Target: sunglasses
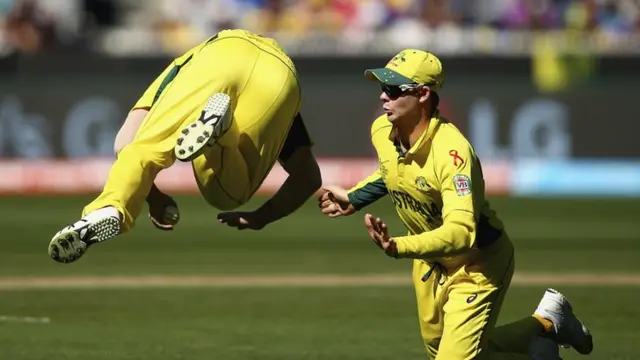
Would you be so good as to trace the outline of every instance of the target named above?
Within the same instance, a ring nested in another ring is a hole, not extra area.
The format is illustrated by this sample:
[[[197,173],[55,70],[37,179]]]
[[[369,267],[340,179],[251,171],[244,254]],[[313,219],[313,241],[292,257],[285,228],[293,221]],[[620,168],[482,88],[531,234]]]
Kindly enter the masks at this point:
[[[396,85],[398,86],[393,85],[381,84],[381,90],[390,98],[394,99],[400,97],[404,94],[414,92],[420,89],[424,85],[420,84],[408,84]]]

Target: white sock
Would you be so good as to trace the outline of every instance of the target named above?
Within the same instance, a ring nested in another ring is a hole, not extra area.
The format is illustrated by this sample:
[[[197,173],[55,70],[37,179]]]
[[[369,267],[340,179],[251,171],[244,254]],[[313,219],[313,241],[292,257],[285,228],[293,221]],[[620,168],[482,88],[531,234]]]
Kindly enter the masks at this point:
[[[108,206],[94,211],[84,216],[83,220],[90,222],[95,222],[102,219],[109,217],[115,217],[122,221],[122,217],[120,213],[116,208],[112,206]]]

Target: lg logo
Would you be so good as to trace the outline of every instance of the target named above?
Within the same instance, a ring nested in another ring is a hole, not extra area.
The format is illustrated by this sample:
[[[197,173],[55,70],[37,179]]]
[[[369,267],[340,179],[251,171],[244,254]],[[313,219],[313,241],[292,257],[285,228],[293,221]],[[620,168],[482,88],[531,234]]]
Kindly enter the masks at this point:
[[[525,103],[517,108],[513,117],[508,138],[510,143],[505,146],[501,146],[497,138],[498,134],[498,118],[495,105],[488,100],[482,99],[472,104],[469,111],[469,133],[471,142],[480,156],[489,159],[531,159],[566,158],[570,157],[572,139],[568,131],[569,119],[568,108],[556,100],[534,99]]]

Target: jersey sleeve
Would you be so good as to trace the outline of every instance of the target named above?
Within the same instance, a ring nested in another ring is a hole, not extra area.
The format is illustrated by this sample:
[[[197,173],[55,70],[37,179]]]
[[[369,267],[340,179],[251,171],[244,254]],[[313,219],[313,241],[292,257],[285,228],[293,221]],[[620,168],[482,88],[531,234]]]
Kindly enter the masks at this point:
[[[279,155],[278,160],[285,163],[299,147],[309,147],[313,146],[313,142],[307,130],[302,117],[299,112],[294,119]]]
[[[388,194],[387,188],[381,176],[379,168],[371,175],[357,184],[352,188],[348,190],[348,196],[349,200],[356,210],[359,210],[383,197]]]
[[[456,146],[436,148],[434,143],[434,169],[443,201],[442,215],[443,225],[434,230],[419,234],[395,238],[397,245],[399,257],[420,258],[424,259],[455,255],[472,247],[475,241],[477,222],[478,217],[474,199],[475,192],[483,197],[484,187],[480,165],[470,145],[466,142]]]
[[[375,172],[355,185],[355,186],[348,190],[348,194],[349,200],[356,210],[359,210],[383,197],[389,193],[379,168]],[[385,135],[385,131],[391,129],[391,124],[387,121],[385,116],[379,116],[372,124],[370,132],[372,144],[378,152],[377,143],[385,140],[383,139],[389,135]]]

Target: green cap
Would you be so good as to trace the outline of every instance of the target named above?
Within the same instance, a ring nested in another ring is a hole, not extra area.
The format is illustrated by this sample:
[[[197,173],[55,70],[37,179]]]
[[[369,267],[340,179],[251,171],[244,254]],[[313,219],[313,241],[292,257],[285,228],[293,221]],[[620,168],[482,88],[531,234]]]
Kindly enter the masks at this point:
[[[444,82],[444,75],[441,61],[433,54],[425,51],[414,49],[405,49],[393,57],[384,68],[370,69],[365,71],[366,78],[372,81],[378,81],[388,85],[396,86],[415,83],[428,85],[432,91],[439,91]]]

